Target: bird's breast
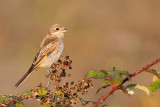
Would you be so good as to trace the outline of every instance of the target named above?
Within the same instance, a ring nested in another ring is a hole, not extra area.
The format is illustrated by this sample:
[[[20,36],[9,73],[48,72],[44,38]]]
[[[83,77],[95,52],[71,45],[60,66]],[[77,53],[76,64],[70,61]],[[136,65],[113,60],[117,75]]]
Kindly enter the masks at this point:
[[[62,43],[58,45],[57,49],[54,50],[46,59],[40,66],[41,67],[45,67],[50,68],[52,64],[56,62],[60,57],[62,55],[63,49],[64,48],[63,41]]]

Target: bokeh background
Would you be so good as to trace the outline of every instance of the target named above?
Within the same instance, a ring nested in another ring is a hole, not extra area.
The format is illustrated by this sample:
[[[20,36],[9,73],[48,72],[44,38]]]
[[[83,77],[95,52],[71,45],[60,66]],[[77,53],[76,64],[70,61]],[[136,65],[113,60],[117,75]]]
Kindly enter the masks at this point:
[[[14,85],[28,69],[30,66],[34,57],[38,51],[40,42],[42,41],[51,25],[57,23],[64,25],[70,31],[65,35],[64,42],[65,47],[64,50],[63,55],[69,55],[73,61],[73,68],[71,72],[72,76],[70,79],[76,81],[81,80],[85,74],[90,70],[99,70],[113,67],[117,67],[121,69],[127,70],[131,73],[142,68],[145,65],[160,57],[160,0],[13,0],[15,1],[0,0],[0,94],[19,94],[25,90],[30,89],[36,86],[41,82],[45,85],[48,80],[44,77],[47,73],[44,69],[40,69],[35,72],[19,87],[15,89]],[[137,106],[142,107],[159,107],[160,103],[159,101],[160,97],[159,92],[155,95],[147,96],[144,92],[137,89],[135,95],[130,97],[126,96],[122,93],[117,92],[104,102],[110,107],[133,107]],[[94,80],[95,89],[90,89],[88,94],[82,98],[97,101],[100,97],[109,91],[109,89],[101,90],[98,95],[94,95],[99,86],[100,88],[102,80]],[[132,79],[130,83],[137,83],[149,86],[151,83],[152,75],[143,73]],[[28,100],[23,103],[28,107],[41,107],[37,101]],[[160,64],[154,67],[155,69],[160,70]]]

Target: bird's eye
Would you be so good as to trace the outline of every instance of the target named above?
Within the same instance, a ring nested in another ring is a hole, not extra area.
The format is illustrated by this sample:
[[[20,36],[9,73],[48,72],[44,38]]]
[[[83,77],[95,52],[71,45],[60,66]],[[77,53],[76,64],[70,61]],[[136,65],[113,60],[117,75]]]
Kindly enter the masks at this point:
[[[56,28],[57,32],[59,29],[60,28]]]

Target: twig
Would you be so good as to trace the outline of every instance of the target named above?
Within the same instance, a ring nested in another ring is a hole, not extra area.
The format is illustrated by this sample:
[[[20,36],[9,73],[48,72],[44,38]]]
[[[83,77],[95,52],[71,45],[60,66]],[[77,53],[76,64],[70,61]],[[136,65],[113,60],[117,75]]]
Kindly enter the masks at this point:
[[[110,91],[104,96],[100,99],[98,99],[100,100],[96,102],[92,107],[97,107],[99,105],[104,101],[112,94],[113,94],[113,92],[119,89],[121,85],[130,80],[129,79],[129,78],[125,78],[121,84],[117,84],[119,85],[113,87],[111,91]],[[135,76],[140,73],[147,70],[148,69],[156,64],[160,62],[160,58],[157,59],[150,64],[147,65],[140,70],[137,71],[131,74],[130,73],[130,78]]]

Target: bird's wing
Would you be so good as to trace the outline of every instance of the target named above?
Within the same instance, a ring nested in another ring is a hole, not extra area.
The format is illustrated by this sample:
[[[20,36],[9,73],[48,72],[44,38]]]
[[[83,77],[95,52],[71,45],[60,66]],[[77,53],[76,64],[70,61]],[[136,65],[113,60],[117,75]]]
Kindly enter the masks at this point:
[[[14,85],[17,87],[28,77],[31,73],[32,72],[39,67],[39,66],[48,56],[48,55],[52,54],[50,53],[53,52],[56,48],[57,50],[57,47],[59,43],[59,39],[55,38],[48,38],[50,39],[46,38],[42,43],[40,47],[40,49],[35,58],[30,68],[26,74]]]
[[[35,58],[32,65],[34,66],[31,68],[35,68],[39,67],[39,66],[52,52],[56,49],[57,49],[59,43],[59,39],[54,37],[49,37],[51,38],[46,38],[42,44],[41,45],[40,49]]]

